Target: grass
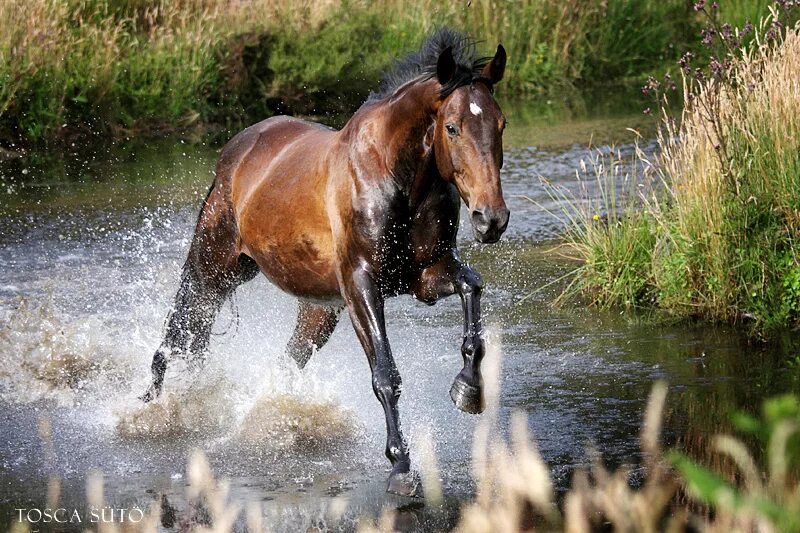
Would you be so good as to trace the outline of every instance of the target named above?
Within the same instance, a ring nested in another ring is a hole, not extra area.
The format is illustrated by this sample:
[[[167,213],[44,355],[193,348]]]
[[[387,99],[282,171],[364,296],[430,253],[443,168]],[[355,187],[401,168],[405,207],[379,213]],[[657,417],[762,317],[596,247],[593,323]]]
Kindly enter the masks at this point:
[[[301,0],[8,0],[0,4],[0,140],[6,147],[74,136],[75,132],[121,137],[184,128],[193,124],[212,124],[232,128],[276,113],[335,114],[353,110],[376,84],[381,71],[395,58],[415,49],[433,26],[448,24],[479,38],[488,53],[496,42],[503,42],[511,56],[511,67],[500,91],[510,96],[553,91],[566,86],[642,77],[675,63],[686,43],[693,42],[701,20],[685,0],[629,2],[625,0],[528,0],[505,2],[485,0],[445,3],[428,0],[332,0],[324,2]],[[737,18],[756,17],[765,11],[765,0],[727,0],[723,7]]]
[[[598,156],[586,174],[594,175],[603,194],[596,200],[585,202],[566,198],[570,217],[569,244],[582,265],[572,287],[588,295],[598,306],[656,307],[677,318],[700,317],[717,321],[747,323],[754,334],[766,338],[781,329],[800,327],[800,158],[799,89],[800,71],[800,35],[796,26],[774,42],[759,38],[743,49],[729,51],[730,69],[699,82],[684,80],[687,105],[677,121],[666,112],[657,155],[649,158],[639,151],[629,162],[618,156]]]

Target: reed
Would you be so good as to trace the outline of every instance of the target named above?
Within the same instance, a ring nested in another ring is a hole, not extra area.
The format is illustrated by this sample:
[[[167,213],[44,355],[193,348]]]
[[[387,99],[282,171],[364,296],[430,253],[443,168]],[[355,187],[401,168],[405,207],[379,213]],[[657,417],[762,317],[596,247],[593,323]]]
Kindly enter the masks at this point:
[[[568,246],[582,263],[573,286],[601,306],[657,307],[678,318],[699,317],[720,321],[746,323],[757,336],[768,337],[779,329],[800,325],[800,255],[797,248],[800,231],[800,143],[799,100],[800,36],[796,27],[768,41],[764,36],[777,27],[772,20],[766,20],[758,38],[743,49],[731,50],[723,61],[728,63],[700,81],[684,78],[686,107],[676,120],[665,110],[658,155],[649,158],[639,152],[627,161],[603,155],[587,171],[602,185],[601,190],[627,190],[623,204],[602,194],[594,203],[571,198],[566,204],[569,215]],[[605,214],[601,221],[594,219],[598,213]]]

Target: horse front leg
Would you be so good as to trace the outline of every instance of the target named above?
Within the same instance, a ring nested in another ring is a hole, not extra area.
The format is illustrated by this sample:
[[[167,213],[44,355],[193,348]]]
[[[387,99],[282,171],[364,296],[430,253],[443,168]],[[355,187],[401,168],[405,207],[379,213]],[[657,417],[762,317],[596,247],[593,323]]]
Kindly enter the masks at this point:
[[[481,413],[484,409],[483,382],[480,367],[485,351],[485,345],[482,333],[481,308],[480,302],[483,285],[482,277],[471,267],[461,262],[457,250],[453,250],[435,264],[421,271],[417,279],[412,286],[412,293],[418,299],[431,305],[439,298],[458,293],[461,299],[464,316],[463,339],[461,350],[463,361],[463,368],[456,377],[450,391],[451,398],[458,409],[473,414]]]
[[[473,414],[481,413],[484,409],[483,382],[480,366],[485,353],[485,345],[482,333],[481,308],[480,300],[483,287],[482,277],[468,265],[463,265],[457,272],[454,281],[455,288],[461,298],[464,315],[463,343],[461,349],[463,361],[463,368],[456,377],[450,391],[451,398],[456,406],[462,411]]]
[[[343,276],[343,291],[353,325],[357,335],[366,353],[372,373],[372,386],[375,395],[382,405],[385,416],[387,435],[385,454],[391,463],[392,468],[387,485],[387,492],[408,496],[421,497],[421,487],[418,480],[410,470],[410,461],[408,447],[400,428],[398,405],[401,389],[401,379],[393,358],[386,333],[384,314],[384,299],[369,267],[358,266],[349,276]]]

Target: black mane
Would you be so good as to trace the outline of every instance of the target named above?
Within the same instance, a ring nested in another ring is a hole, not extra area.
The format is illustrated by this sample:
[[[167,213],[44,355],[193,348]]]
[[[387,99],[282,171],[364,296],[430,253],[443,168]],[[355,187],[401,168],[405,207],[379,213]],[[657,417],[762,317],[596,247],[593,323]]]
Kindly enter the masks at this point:
[[[481,69],[491,61],[491,57],[478,56],[476,50],[476,41],[463,34],[446,27],[442,27],[432,32],[424,42],[418,51],[412,53],[403,59],[395,61],[395,65],[383,74],[377,91],[371,93],[368,100],[374,100],[381,99],[392,94],[401,86],[416,78],[421,77],[428,79],[436,75],[437,63],[439,56],[446,48],[450,47],[457,66],[455,73],[449,82],[442,87],[441,96],[445,97],[461,86],[468,85],[476,81],[486,79],[481,77]]]

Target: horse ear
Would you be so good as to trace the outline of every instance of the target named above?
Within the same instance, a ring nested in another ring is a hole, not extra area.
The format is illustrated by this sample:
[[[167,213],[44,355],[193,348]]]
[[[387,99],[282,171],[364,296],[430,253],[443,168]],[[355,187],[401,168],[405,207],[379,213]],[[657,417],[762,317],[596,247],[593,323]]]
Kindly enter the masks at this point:
[[[455,73],[456,69],[456,63],[452,51],[452,47],[449,46],[440,53],[437,63],[437,68],[436,72],[437,78],[440,84],[444,85],[450,81]]]
[[[491,62],[484,67],[482,71],[482,76],[491,80],[492,84],[499,82],[503,79],[506,64],[507,56],[506,52],[503,46],[499,44],[495,55]]]

